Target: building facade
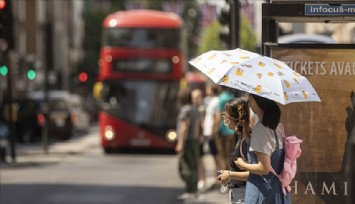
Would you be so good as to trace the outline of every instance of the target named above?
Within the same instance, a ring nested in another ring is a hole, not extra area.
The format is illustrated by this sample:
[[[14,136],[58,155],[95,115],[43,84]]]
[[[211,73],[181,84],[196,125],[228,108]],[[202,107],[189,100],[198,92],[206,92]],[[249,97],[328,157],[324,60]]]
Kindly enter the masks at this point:
[[[13,52],[18,65],[14,67],[14,80],[17,80],[15,90],[21,92],[43,87],[45,75],[45,69],[48,69],[48,83],[51,88],[69,90],[69,77],[72,70],[75,70],[78,63],[81,59],[83,54],[81,43],[83,39],[83,21],[81,15],[83,7],[83,1],[79,0],[70,0],[66,1],[58,0],[13,0],[12,3],[14,36],[14,47]],[[32,80],[27,80],[26,71],[33,67],[36,72],[36,77]]]

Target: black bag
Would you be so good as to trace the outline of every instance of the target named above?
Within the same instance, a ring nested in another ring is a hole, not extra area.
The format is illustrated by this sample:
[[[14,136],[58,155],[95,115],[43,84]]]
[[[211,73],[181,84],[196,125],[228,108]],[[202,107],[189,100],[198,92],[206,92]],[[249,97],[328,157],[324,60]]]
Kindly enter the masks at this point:
[[[247,151],[248,145],[246,141],[243,137],[239,136],[238,142],[237,143],[230,155],[230,165],[233,171],[239,172],[241,171],[246,171],[244,170],[239,169],[234,162],[237,158],[241,157],[244,161],[247,161]],[[233,183],[234,184],[233,188],[236,187],[245,186],[246,182],[244,181],[239,181],[233,180],[232,184]]]

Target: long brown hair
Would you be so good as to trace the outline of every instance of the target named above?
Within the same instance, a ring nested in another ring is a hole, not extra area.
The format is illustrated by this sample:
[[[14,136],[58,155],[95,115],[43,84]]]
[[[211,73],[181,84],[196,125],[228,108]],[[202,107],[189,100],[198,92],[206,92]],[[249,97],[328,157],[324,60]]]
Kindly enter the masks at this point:
[[[231,100],[226,103],[224,109],[225,107],[225,112],[234,123],[238,123],[241,120],[245,120],[248,126],[250,122],[250,113],[247,101],[244,99],[239,97]]]

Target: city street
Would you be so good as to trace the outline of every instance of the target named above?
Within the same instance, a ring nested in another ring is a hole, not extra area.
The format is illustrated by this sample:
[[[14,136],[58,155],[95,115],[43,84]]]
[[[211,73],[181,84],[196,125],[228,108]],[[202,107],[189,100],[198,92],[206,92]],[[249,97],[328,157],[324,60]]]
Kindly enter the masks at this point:
[[[183,192],[184,186],[177,173],[177,155],[169,155],[119,154],[105,155],[99,144],[98,127],[94,125],[88,135],[76,136],[67,141],[57,142],[50,145],[48,155],[44,154],[41,143],[29,144],[17,144],[17,163],[0,164],[0,204],[21,204],[25,203],[46,204],[56,204],[60,203],[73,204],[104,204],[131,203],[165,204],[182,203],[175,198]],[[198,199],[183,202],[186,204],[191,203],[228,203],[227,194],[219,194],[217,190],[202,192]],[[205,159],[206,167],[209,173],[209,180],[211,184],[214,180],[212,173],[213,166],[211,157],[207,156]]]
[[[27,147],[28,156],[19,156],[16,164],[12,164],[2,165],[1,170],[0,204],[15,204],[30,203],[43,204],[64,203],[81,204],[139,203],[177,203],[175,198],[178,194],[182,193],[183,185],[177,174],[177,161],[175,155],[155,155],[121,154],[107,155],[103,154],[99,144],[99,140],[95,132],[87,136],[86,143],[90,140],[91,144],[87,148],[77,147],[83,152],[76,152],[71,149],[75,146],[69,140],[67,144],[58,144],[50,147],[50,155],[44,155],[40,154],[40,148],[35,152],[31,152]],[[21,145],[17,148],[21,151]]]

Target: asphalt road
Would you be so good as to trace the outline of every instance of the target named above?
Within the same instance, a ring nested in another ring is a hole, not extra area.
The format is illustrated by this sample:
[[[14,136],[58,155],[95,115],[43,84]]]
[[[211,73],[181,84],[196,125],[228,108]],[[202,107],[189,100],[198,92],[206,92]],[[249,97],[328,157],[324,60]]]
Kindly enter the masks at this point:
[[[50,146],[50,151],[49,155],[44,155],[40,145],[32,145],[32,147],[18,147],[19,153],[16,164],[0,165],[0,204],[22,204],[26,203],[33,204],[115,204],[119,203],[126,204],[136,204],[140,203],[153,204],[159,204],[180,203],[176,200],[176,196],[183,192],[183,184],[178,175],[177,168],[177,157],[173,155],[116,154],[112,155],[105,155],[102,151],[99,145],[99,141],[94,132],[90,135],[57,144]]]

